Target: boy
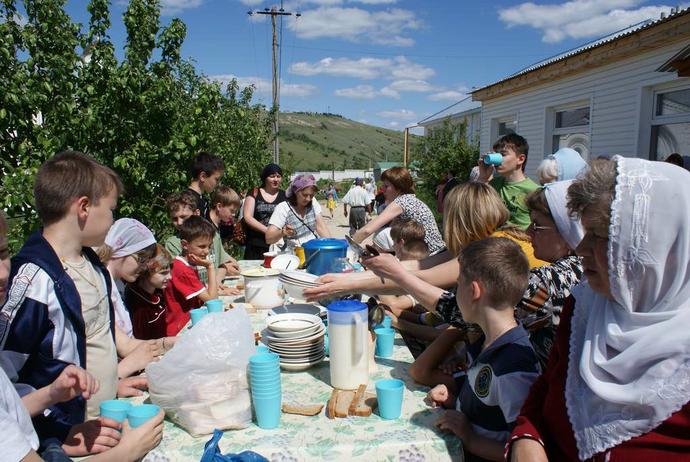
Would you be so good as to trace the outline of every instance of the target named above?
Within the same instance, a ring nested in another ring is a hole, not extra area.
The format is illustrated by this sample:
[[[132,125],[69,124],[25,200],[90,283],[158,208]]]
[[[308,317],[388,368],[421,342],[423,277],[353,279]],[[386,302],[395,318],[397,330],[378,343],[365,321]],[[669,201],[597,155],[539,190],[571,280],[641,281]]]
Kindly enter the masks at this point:
[[[188,191],[172,194],[166,201],[166,207],[176,233],[179,233],[182,224],[191,216],[199,216],[200,212],[197,206],[196,198]],[[216,274],[218,285],[227,274],[233,275],[239,274],[239,266],[235,259],[228,255],[224,249],[219,235],[214,232],[213,242],[209,252],[209,256],[217,269]],[[179,235],[173,235],[168,238],[165,243],[165,247],[173,257],[179,255],[182,251],[182,247]],[[208,276],[205,268],[198,268],[199,276],[202,282],[208,283]]]
[[[509,223],[513,224],[525,230],[530,224],[529,211],[525,203],[525,197],[531,192],[539,188],[539,185],[526,176],[524,172],[526,166],[529,147],[526,139],[517,134],[508,134],[499,139],[493,146],[494,151],[500,153],[503,157],[501,165],[496,167],[485,164],[481,158],[478,164],[480,174],[477,181],[488,182],[499,194],[510,213]],[[500,175],[490,179],[494,171]]]
[[[237,211],[240,208],[241,202],[240,196],[231,188],[227,186],[219,186],[211,196],[210,206],[208,218],[215,227],[222,242],[232,237],[233,228],[232,224]]]
[[[175,336],[190,320],[189,310],[202,306],[205,301],[217,298],[217,286],[216,269],[209,256],[215,232],[213,224],[197,215],[193,215],[184,221],[179,228],[182,249],[182,253],[174,258],[172,268],[172,278],[163,292],[166,308],[166,336]],[[208,289],[200,280],[193,266],[201,266],[206,268],[208,272]]]
[[[413,220],[409,220],[395,219],[391,225],[391,237],[395,254],[400,261],[411,260],[420,260],[428,256],[428,247],[425,241],[425,231],[422,224]]]
[[[196,157],[192,165],[191,172],[192,179],[188,189],[194,196],[197,204],[195,208],[199,209],[201,216],[208,219],[209,205],[208,201],[203,195],[204,193],[209,194],[213,192],[224,172],[224,165],[222,159],[217,155],[206,152],[200,152]]]
[[[452,432],[462,440],[464,450],[483,460],[503,460],[504,446],[531,385],[540,373],[538,360],[524,328],[515,322],[514,307],[521,298],[528,284],[529,262],[516,243],[506,238],[487,238],[465,245],[459,256],[460,270],[457,289],[457,301],[464,319],[481,327],[484,336],[468,346],[468,370],[460,373],[456,394],[452,387],[438,385],[429,392],[428,397],[433,403],[453,410],[446,411],[434,424],[441,430]]]
[[[0,314],[0,362],[21,395],[49,385],[71,363],[86,369],[100,381],[100,390],[89,401],[88,409],[97,408],[101,400],[115,398],[118,380],[113,307],[111,301],[111,278],[91,247],[101,246],[113,221],[112,217],[122,185],[116,173],[81,152],[65,151],[48,160],[39,168],[34,185],[35,206],[43,228],[30,236],[13,260],[7,299]],[[84,422],[88,404],[81,395],[68,401],[56,404],[33,420],[42,445],[59,442],[70,456],[86,455],[91,451],[94,440],[99,447],[114,446],[118,441],[112,437],[117,433],[106,421],[93,420]]]

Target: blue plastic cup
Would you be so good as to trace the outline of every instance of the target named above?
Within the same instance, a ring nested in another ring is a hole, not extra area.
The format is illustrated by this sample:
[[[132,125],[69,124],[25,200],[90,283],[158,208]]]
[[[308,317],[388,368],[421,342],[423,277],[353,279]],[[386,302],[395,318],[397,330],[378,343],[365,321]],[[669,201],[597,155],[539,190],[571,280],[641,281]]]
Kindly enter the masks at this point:
[[[277,389],[267,390],[253,390],[252,388],[251,393],[252,397],[264,399],[262,398],[273,398],[278,396],[278,397],[282,395],[282,389],[278,388]]]
[[[254,408],[257,424],[261,429],[271,429],[279,427],[281,412],[281,396],[279,395],[272,397],[264,397],[252,395],[252,400]]]
[[[160,412],[160,407],[156,405],[152,404],[141,404],[143,405],[134,406],[129,410],[128,415],[128,419],[130,427],[135,428],[140,426],[155,416]]]
[[[100,408],[100,416],[108,418],[114,420],[120,423],[122,423],[127,417],[128,412],[132,406],[129,401],[120,400],[114,399],[116,400],[110,400],[102,401],[99,406]]]
[[[193,309],[189,311],[191,317],[192,325],[196,325],[202,318],[208,314],[208,309],[206,308],[196,308],[198,309]]]
[[[381,357],[386,358],[392,356],[393,352],[394,340],[395,334],[395,330],[391,328],[386,328],[382,327],[374,330],[376,336],[375,355]]]
[[[272,364],[279,364],[279,355],[275,353],[270,352],[266,353],[258,353],[250,356],[249,361],[250,368],[260,366]]]
[[[256,346],[256,352],[257,354],[262,353],[270,353],[270,349],[265,345],[261,344]]]
[[[381,326],[385,328],[391,328],[392,322],[392,317],[388,315],[384,316]]]
[[[268,374],[264,375],[251,375],[249,379],[251,386],[253,387],[257,386],[264,387],[268,385],[275,385],[280,386],[281,381],[279,374]]]
[[[376,382],[376,390],[378,403],[379,415],[384,419],[396,419],[400,417],[402,405],[404,385],[403,381],[396,379],[383,379]]]
[[[499,153],[487,153],[483,158],[483,162],[487,165],[491,165],[498,166],[502,164],[502,162],[503,156]]]
[[[216,312],[220,313],[224,312],[224,305],[222,300],[218,299],[212,299],[214,300],[209,300],[205,302],[205,305],[208,310],[208,313],[216,313]]]

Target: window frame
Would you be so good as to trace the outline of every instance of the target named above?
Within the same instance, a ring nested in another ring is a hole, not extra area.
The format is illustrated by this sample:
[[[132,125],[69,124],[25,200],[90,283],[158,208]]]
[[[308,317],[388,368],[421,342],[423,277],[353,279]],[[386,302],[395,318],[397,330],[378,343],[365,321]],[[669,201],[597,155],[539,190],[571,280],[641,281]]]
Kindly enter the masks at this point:
[[[650,160],[658,160],[657,145],[657,131],[660,126],[686,123],[690,124],[690,111],[684,114],[664,115],[658,116],[656,114],[658,102],[658,97],[663,94],[680,91],[690,91],[690,84],[684,82],[681,84],[669,86],[664,86],[652,89],[651,94],[650,117],[649,128],[647,132],[649,135],[649,146],[648,155]]]
[[[546,108],[546,135],[544,141],[544,159],[555,152],[554,136],[558,136],[572,134],[586,134],[589,140],[588,154],[587,158],[591,157],[592,148],[591,144],[592,124],[593,104],[592,98],[587,99],[582,99],[549,107]],[[560,128],[556,128],[556,114],[560,112],[579,109],[589,108],[589,124]]]

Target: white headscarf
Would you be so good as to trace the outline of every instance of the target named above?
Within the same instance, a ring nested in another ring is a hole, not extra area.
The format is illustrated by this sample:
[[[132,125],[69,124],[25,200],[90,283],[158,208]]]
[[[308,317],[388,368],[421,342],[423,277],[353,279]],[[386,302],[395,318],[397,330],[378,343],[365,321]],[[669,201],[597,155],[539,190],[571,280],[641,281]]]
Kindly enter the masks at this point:
[[[580,220],[569,215],[567,208],[567,190],[574,180],[567,180],[554,183],[549,183],[544,186],[544,190],[550,211],[559,233],[566,242],[571,250],[575,250],[583,238],[584,232]]]
[[[670,164],[616,156],[617,176],[609,229],[608,268],[612,300],[592,290],[586,282],[573,291],[576,301],[572,322],[568,371],[565,394],[568,413],[577,444],[579,458],[584,460],[655,428],[690,401],[690,219],[690,173]]]
[[[106,244],[113,249],[112,258],[117,258],[131,255],[151,245],[156,243],[154,235],[147,227],[137,220],[130,218],[123,218],[114,222],[107,235],[105,241]]]

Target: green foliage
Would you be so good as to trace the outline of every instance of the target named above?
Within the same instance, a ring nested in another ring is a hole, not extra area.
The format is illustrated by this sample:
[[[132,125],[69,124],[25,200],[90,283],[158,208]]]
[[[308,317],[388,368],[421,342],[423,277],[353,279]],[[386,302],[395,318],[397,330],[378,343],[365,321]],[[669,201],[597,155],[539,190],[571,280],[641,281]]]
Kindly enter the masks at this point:
[[[0,43],[0,173],[0,205],[12,219],[10,240],[13,251],[39,223],[33,209],[32,179],[42,162],[63,149],[73,149],[87,153],[114,169],[122,178],[126,191],[119,204],[118,214],[139,219],[153,229],[160,239],[171,230],[163,207],[165,196],[184,187],[189,183],[188,169],[192,159],[201,149],[216,153],[224,159],[226,168],[223,182],[237,189],[245,189],[256,185],[262,166],[270,160],[271,116],[261,105],[251,105],[252,88],[240,90],[235,80],[224,88],[200,75],[192,64],[181,59],[180,50],[186,36],[186,25],[177,18],[161,29],[159,1],[155,0],[131,0],[124,17],[127,34],[124,60],[118,63],[108,33],[110,27],[109,0],[91,0],[88,5],[90,20],[84,31],[64,12],[64,0],[25,1],[26,24],[22,26],[16,20],[16,0],[0,0]]]
[[[420,143],[413,147],[411,157],[417,177],[417,186],[416,195],[436,213],[436,188],[445,173],[450,172],[460,179],[468,178],[470,170],[476,163],[479,153],[478,145],[469,143],[466,138],[466,123],[453,124],[446,120],[443,125],[432,130],[423,137]]]

